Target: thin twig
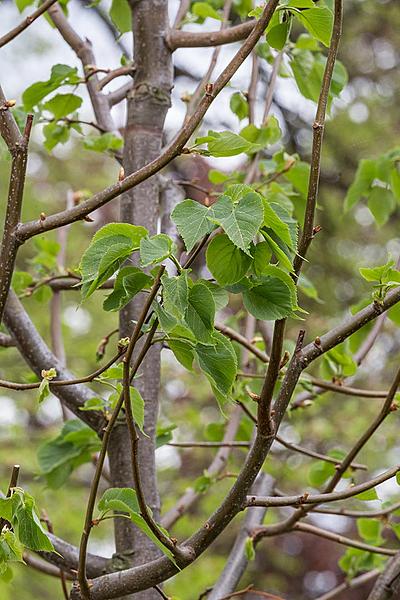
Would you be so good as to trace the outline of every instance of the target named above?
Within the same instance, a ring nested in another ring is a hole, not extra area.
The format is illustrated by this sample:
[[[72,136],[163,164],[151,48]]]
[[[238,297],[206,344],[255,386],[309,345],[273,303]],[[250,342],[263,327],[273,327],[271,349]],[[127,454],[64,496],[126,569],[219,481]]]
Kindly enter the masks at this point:
[[[58,0],[45,0],[35,11],[28,16],[22,21],[14,28],[0,38],[0,48],[2,47],[14,39],[27,28],[39,17],[48,10],[49,7]]]

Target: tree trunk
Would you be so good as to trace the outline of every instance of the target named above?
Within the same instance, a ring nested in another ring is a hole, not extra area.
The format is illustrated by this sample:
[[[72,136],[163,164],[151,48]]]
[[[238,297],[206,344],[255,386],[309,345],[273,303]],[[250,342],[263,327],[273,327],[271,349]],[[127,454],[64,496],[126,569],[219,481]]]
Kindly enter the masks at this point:
[[[165,117],[169,107],[173,78],[171,54],[164,41],[168,25],[168,0],[130,0],[133,20],[134,54],[136,70],[133,88],[128,97],[127,116],[123,164],[126,175],[132,173],[158,156],[161,150]],[[145,430],[148,437],[141,436],[139,448],[139,459],[142,481],[147,503],[158,520],[160,509],[160,501],[157,488],[155,462],[155,433],[158,411],[158,399],[160,380],[160,349],[154,346],[150,350],[139,372],[140,376],[135,383],[145,402]],[[121,221],[146,227],[152,236],[157,232],[160,217],[159,204],[159,182],[156,175],[123,195],[121,202]],[[133,565],[143,564],[159,556],[159,551],[149,539],[126,520],[120,519],[115,522],[116,551]],[[110,466],[114,486],[132,486],[133,482],[130,456],[127,451],[129,438],[126,426],[121,423],[113,432],[109,450]],[[132,321],[137,319],[143,302],[141,294],[122,311],[120,317],[120,337],[131,335]],[[160,596],[153,589],[135,595],[135,599],[149,600]]]

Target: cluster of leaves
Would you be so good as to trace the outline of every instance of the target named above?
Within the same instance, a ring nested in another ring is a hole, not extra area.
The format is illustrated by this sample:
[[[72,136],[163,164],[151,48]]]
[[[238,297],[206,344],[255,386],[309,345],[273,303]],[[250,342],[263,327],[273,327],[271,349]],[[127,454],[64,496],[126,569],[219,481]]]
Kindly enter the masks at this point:
[[[153,317],[158,319],[159,327],[166,337],[165,341],[176,357],[188,369],[192,369],[194,359],[209,381],[219,401],[224,402],[229,395],[236,376],[237,364],[236,354],[231,342],[214,328],[215,313],[228,303],[228,293],[241,294],[246,309],[258,319],[273,320],[293,316],[299,309],[295,284],[290,275],[297,242],[297,223],[290,213],[278,203],[270,202],[250,186],[242,184],[227,185],[224,192],[212,206],[208,208],[190,199],[183,201],[175,207],[172,217],[189,253],[200,242],[212,234],[212,238],[207,247],[206,262],[213,279],[193,280],[188,269],[182,269],[174,255],[174,243],[165,233],[149,237],[145,228],[127,224],[108,224],[98,231],[83,256],[79,267],[82,277],[82,298],[86,299],[108,279],[116,273],[113,292],[104,300],[104,310],[119,310],[139,292],[147,290],[153,283],[158,267],[148,274],[138,267],[125,263],[134,252],[139,251],[141,267],[153,267],[169,258],[179,271],[176,276],[162,275],[160,293],[153,306]]]
[[[3,528],[0,534],[0,577],[9,581],[12,577],[12,571],[9,563],[16,562],[23,562],[23,553],[25,549],[36,551],[45,551],[50,552],[54,550],[53,546],[42,525],[39,518],[38,511],[34,498],[28,493],[20,488],[13,488],[11,492],[10,496],[6,498],[0,498],[0,516]]]
[[[136,493],[132,488],[109,488],[104,493],[98,503],[98,509],[101,515],[94,521],[99,524],[107,515],[111,511],[113,511],[113,517],[120,516],[127,517],[154,542],[154,543],[171,561],[175,563],[172,552],[160,541],[150,528],[141,514]],[[167,537],[169,537],[168,531],[158,524],[159,530]],[[150,514],[152,514],[151,508],[146,507]]]
[[[364,159],[360,161],[357,170],[354,181],[349,188],[345,200],[345,209],[347,212],[363,199],[367,199],[367,204],[378,226],[384,225],[395,211],[400,200],[400,148],[394,148],[394,149],[382,155],[375,159]]]

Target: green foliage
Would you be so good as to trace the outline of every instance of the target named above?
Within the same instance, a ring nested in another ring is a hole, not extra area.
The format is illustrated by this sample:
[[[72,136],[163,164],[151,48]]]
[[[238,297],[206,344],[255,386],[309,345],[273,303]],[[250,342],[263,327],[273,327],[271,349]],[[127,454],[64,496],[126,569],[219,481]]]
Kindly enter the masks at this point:
[[[65,94],[58,94],[54,96],[43,105],[43,109],[47,110],[52,113],[54,119],[57,120],[70,114],[76,111],[81,106],[82,102],[82,98],[76,95],[71,93]]]
[[[198,241],[213,230],[214,226],[208,219],[209,210],[204,206],[193,200],[188,199],[178,204],[170,215],[176,225],[179,233],[184,240],[187,251],[190,252]]]
[[[243,93],[239,92],[235,92],[230,99],[230,107],[233,113],[238,117],[239,121],[243,120],[248,116],[249,112],[249,108],[248,103]]]
[[[50,77],[48,80],[39,82],[33,84],[25,90],[22,96],[24,110],[28,112],[37,107],[42,100],[53,91],[64,85],[77,85],[81,81],[76,68],[70,67],[68,65],[58,64],[52,67]]]
[[[101,228],[93,237],[91,243],[83,255],[79,267],[82,278],[82,287],[81,292],[83,301],[87,298],[118,270],[122,263],[136,250],[138,250],[141,239],[146,236],[147,232],[145,228],[128,224],[120,224],[112,223]]]
[[[12,576],[12,572],[8,563],[19,562],[24,562],[23,557],[23,551],[27,549],[35,551],[42,551],[51,552],[55,549],[43,528],[39,518],[36,503],[32,495],[20,488],[13,488],[9,497],[0,500],[0,517],[6,521],[6,525],[3,529],[0,535],[0,576],[8,581]]]
[[[125,33],[131,31],[132,27],[132,16],[128,1],[129,0],[112,0],[112,2],[109,13],[112,20],[114,24],[120,33]]]
[[[212,239],[207,248],[206,257],[208,268],[213,276],[221,286],[231,285],[238,282],[246,275],[251,263],[251,257],[249,256],[235,245],[226,234],[219,234]]]
[[[110,132],[109,132],[98,135],[85,136],[84,145],[85,148],[93,151],[102,153],[108,151],[112,152],[121,149],[123,146],[123,139]]]
[[[104,310],[109,311],[118,311],[122,308],[139,292],[150,287],[152,282],[152,277],[143,272],[141,269],[131,266],[125,266],[120,269],[116,277],[113,290],[104,301],[103,306]]]
[[[243,293],[243,300],[245,308],[254,316],[258,319],[271,320],[282,319],[289,316],[293,312],[292,297],[289,286],[280,278],[268,276],[270,277],[263,277],[258,279],[257,284],[253,286],[248,290]]]
[[[132,410],[133,417],[136,424],[142,433],[144,434],[144,429],[143,431],[144,423],[144,401],[140,393],[136,388],[130,387],[130,394]]]
[[[37,456],[39,467],[39,473],[44,477],[49,488],[56,489],[62,486],[68,478],[72,471],[83,463],[91,461],[91,455],[100,448],[100,441],[94,431],[79,420],[75,419],[66,422],[58,436],[40,446],[38,450]]]
[[[318,103],[326,61],[326,58],[321,53],[308,50],[296,49],[293,52],[290,64],[295,80],[301,94],[308,99]],[[329,106],[334,98],[338,97],[347,83],[347,74],[346,70],[340,61],[336,61],[334,69],[329,94]]]
[[[98,503],[98,509],[104,514],[112,510],[121,513],[127,513],[132,522],[147,535],[164,554],[174,562],[173,553],[163,545],[149,527],[139,511],[139,506],[136,493],[132,488],[110,488],[104,492]],[[159,529],[168,537],[168,532],[159,525]],[[150,514],[152,510],[148,508]]]
[[[373,298],[377,301],[382,301],[389,290],[394,287],[398,287],[400,284],[400,273],[394,266],[394,261],[390,258],[387,263],[381,266],[372,268],[368,267],[360,268],[359,270],[362,277],[369,282],[377,282],[374,286]]]
[[[398,147],[380,156],[376,159],[362,159],[359,163],[354,180],[349,188],[345,198],[345,210],[347,211],[354,207],[361,199],[367,199],[367,204],[377,224],[381,226],[385,224],[391,215],[396,209],[396,205],[400,197],[399,190],[399,184],[400,178],[398,168],[400,157],[400,151]]]
[[[141,265],[146,266],[156,264],[161,262],[170,256],[172,252],[173,243],[170,237],[165,234],[159,234],[154,236],[142,238],[140,242],[140,251]]]
[[[249,249],[250,244],[263,223],[264,215],[263,204],[260,196],[255,193],[249,193],[245,195],[236,203],[228,196],[222,195],[210,210],[210,217],[216,224],[221,226],[231,241],[245,253],[250,254]]]

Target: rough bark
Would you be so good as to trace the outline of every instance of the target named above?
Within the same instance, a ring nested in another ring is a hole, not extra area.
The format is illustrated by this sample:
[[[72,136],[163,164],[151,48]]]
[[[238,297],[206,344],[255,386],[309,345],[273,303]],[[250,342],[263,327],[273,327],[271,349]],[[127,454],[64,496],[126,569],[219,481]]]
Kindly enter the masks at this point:
[[[133,16],[134,60],[137,68],[132,90],[128,96],[127,117],[123,163],[126,176],[132,173],[158,156],[161,150],[165,117],[169,107],[173,78],[171,56],[164,40],[168,25],[168,0],[129,0]],[[155,456],[155,431],[158,412],[158,400],[160,377],[160,349],[153,346],[142,365],[136,384],[145,401],[145,430],[148,437],[141,436],[139,448],[139,458],[143,488],[146,494],[146,502],[158,520],[160,505],[156,481]],[[145,226],[151,235],[157,233],[159,218],[159,183],[156,175],[126,193],[121,200],[121,221]],[[127,558],[132,565],[139,565],[159,557],[159,552],[149,539],[125,520],[116,524],[116,553]],[[115,486],[131,486],[133,482],[130,458],[126,450],[128,437],[126,426],[121,423],[113,433],[109,451],[110,468]],[[120,334],[123,338],[131,333],[132,321],[137,319],[143,300],[141,296],[127,306],[120,315]],[[142,600],[158,597],[156,590],[149,590],[137,595]]]

